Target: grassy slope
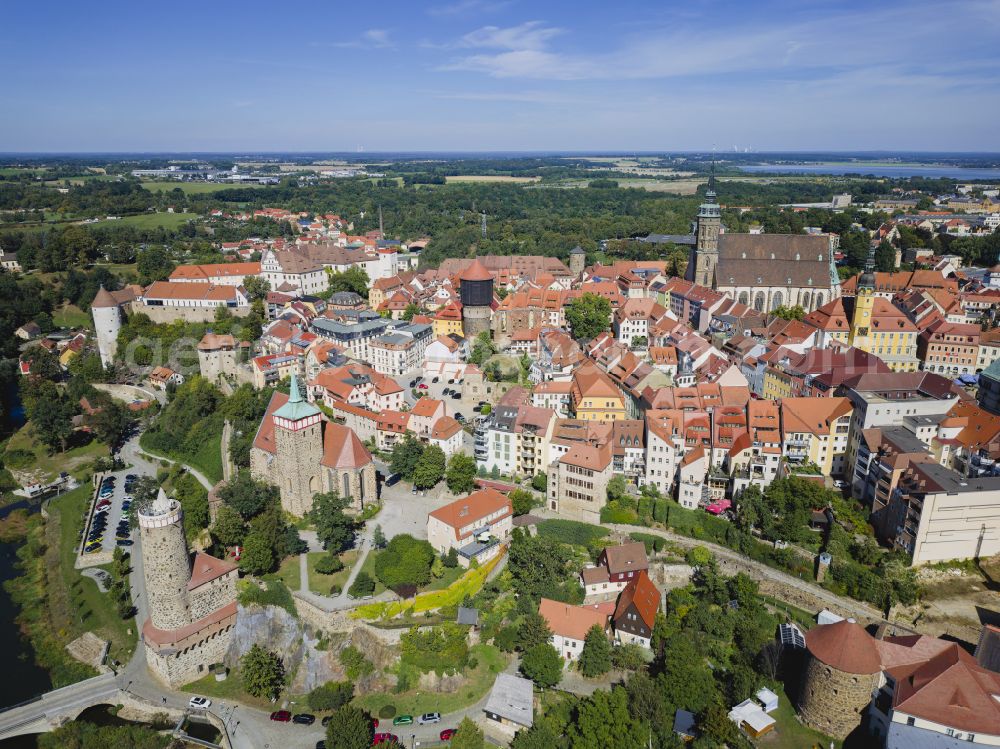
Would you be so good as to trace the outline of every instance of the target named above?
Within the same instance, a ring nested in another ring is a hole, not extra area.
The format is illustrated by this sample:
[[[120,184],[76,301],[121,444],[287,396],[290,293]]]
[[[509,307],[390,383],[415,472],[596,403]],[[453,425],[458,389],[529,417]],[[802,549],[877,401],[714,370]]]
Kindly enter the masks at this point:
[[[359,697],[354,700],[356,704],[376,715],[381,707],[387,704],[395,705],[397,715],[408,715],[416,716],[426,712],[434,712],[451,713],[474,704],[486,694],[492,686],[497,676],[506,667],[506,658],[503,653],[491,645],[479,644],[470,649],[471,654],[477,661],[477,667],[465,674],[470,681],[455,692],[441,693],[429,693],[425,691],[412,690],[401,694],[372,694]],[[391,720],[383,721],[391,726]]]
[[[88,477],[90,462],[99,457],[105,457],[109,454],[106,446],[95,440],[87,444],[70,448],[64,453],[56,453],[49,455],[46,447],[35,439],[33,426],[29,422],[11,437],[6,446],[7,451],[21,450],[33,453],[35,457],[30,467],[23,470],[37,474],[38,479],[47,481],[55,479],[61,471],[68,471],[78,478]]]

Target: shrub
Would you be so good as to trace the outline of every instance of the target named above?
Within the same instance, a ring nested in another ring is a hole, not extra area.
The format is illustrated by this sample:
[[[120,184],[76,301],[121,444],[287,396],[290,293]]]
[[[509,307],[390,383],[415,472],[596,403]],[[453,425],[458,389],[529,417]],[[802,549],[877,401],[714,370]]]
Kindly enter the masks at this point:
[[[355,579],[349,590],[349,595],[354,598],[362,598],[373,594],[375,587],[375,581],[365,572],[361,570]]]
[[[395,717],[396,713],[396,709],[394,705],[390,703],[382,706],[378,712],[378,717],[382,719],[389,719]]]
[[[312,690],[308,696],[308,704],[313,710],[324,711],[335,710],[350,702],[354,695],[354,684],[349,681],[334,682],[330,681]]]
[[[637,532],[630,533],[630,538],[634,541],[642,542],[645,547],[647,555],[656,550],[656,542],[660,541],[660,549],[662,549],[662,543],[663,539],[652,534]]]
[[[330,595],[334,597],[341,595],[342,591],[342,587],[337,584],[333,584],[330,589]]]
[[[339,654],[339,659],[341,663],[345,668],[345,672],[349,679],[354,680],[370,674],[374,671],[374,666],[357,648],[352,645],[348,645]]]
[[[328,575],[334,574],[344,569],[344,565],[339,557],[333,554],[328,554],[318,560],[315,566],[316,571],[321,574]]]

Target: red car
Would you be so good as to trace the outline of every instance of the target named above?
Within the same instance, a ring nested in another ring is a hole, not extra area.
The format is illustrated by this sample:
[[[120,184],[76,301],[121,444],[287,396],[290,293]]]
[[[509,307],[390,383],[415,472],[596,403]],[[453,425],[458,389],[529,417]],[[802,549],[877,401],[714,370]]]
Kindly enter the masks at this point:
[[[441,731],[439,737],[441,741],[450,741],[455,735],[458,729],[446,729]]]
[[[387,732],[383,733],[376,733],[373,738],[372,747],[382,743],[391,741],[398,742],[398,736]]]
[[[290,722],[292,716],[290,711],[284,710],[280,710],[270,713],[270,721],[281,722]]]
[[[426,384],[422,383],[418,385],[419,390],[420,389],[427,390],[428,388],[428,386]]]
[[[375,718],[372,718],[372,728],[376,730],[379,726],[379,719]]]

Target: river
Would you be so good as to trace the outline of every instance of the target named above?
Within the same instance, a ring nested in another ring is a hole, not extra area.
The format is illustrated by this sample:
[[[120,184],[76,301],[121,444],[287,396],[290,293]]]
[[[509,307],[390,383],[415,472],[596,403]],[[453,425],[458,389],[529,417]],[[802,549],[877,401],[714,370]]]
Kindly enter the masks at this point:
[[[852,174],[871,175],[876,177],[895,178],[923,177],[928,178],[947,178],[970,182],[989,180],[1000,180],[1000,169],[992,168],[974,168],[912,164],[895,166],[894,165],[859,163],[780,164],[740,166],[741,171],[757,173],[797,174],[809,174],[841,176]]]
[[[51,683],[48,673],[34,662],[34,653],[27,640],[23,638],[15,621],[18,610],[5,590],[0,586],[0,641],[5,644],[0,650],[0,672],[5,676],[0,682],[0,705],[9,706],[28,700],[51,689]],[[0,582],[5,582],[18,576],[16,551],[19,545],[15,543],[0,543]],[[20,737],[0,742],[2,749],[29,749],[36,745],[33,737]],[[40,506],[38,502],[30,503],[25,500],[11,504],[0,509],[0,518],[4,518],[15,509],[27,509],[31,512],[37,512]]]

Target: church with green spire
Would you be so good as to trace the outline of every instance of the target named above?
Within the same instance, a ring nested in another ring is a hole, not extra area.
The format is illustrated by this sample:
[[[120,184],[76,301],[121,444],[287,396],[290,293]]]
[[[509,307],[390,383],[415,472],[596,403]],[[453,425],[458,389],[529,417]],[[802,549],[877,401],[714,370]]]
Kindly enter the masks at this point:
[[[695,221],[690,254],[685,279],[696,284],[713,289],[738,302],[762,312],[770,312],[782,306],[802,306],[807,313],[840,296],[841,288],[834,257],[839,239],[832,235],[745,233],[726,232],[722,219],[722,207],[719,202],[713,164],[713,170]]]
[[[343,498],[351,500],[351,508],[361,513],[367,505],[378,501],[375,469],[371,454],[351,428],[327,419],[320,409],[304,397],[297,373],[293,373],[290,379],[289,395],[275,391],[255,436],[251,452],[251,474],[278,487],[283,509],[300,518],[312,509],[313,498],[317,493],[335,492]]]

